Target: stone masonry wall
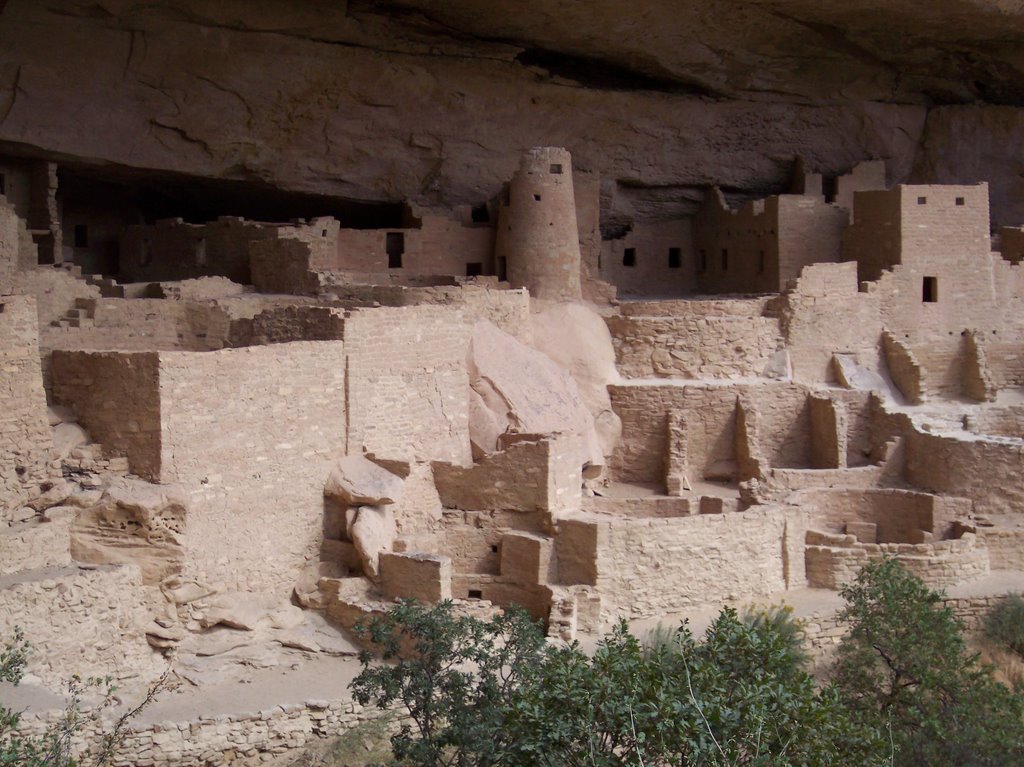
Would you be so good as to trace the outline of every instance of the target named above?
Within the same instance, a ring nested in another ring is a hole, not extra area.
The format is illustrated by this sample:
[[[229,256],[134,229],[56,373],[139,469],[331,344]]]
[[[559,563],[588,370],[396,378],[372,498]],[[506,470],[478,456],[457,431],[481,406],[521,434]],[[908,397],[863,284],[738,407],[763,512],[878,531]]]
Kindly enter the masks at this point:
[[[40,368],[35,300],[26,296],[0,297],[0,497],[9,498],[14,502],[20,497],[24,481],[38,479],[45,474],[51,440],[46,413],[46,402]],[[6,521],[4,507],[0,504],[0,523]]]
[[[347,357],[349,417],[348,452],[367,451],[388,459],[431,459],[466,465],[470,460],[468,417],[469,388],[466,360],[470,328],[463,314],[428,305],[355,311],[346,319],[345,348]]]
[[[652,296],[682,295],[692,292],[695,284],[695,271],[692,226],[691,219],[684,218],[670,221],[638,222],[620,239],[601,241],[599,277],[616,286],[620,297],[633,295]],[[626,258],[626,249],[632,249],[632,258]]]
[[[771,357],[782,345],[778,319],[763,317],[704,316],[688,317],[613,317],[607,319],[616,353],[616,362],[620,373],[627,378],[667,377],[696,379],[711,378],[756,377],[762,374]]]
[[[1024,512],[1024,488],[1019,481],[1021,468],[1024,463],[1024,444],[980,437],[966,439],[911,430],[906,434],[906,481],[930,492],[968,497],[974,500],[976,513],[982,515],[995,515]]]
[[[678,518],[662,518],[597,522],[597,589],[601,599],[601,618],[606,625],[620,617],[632,618],[651,617],[692,606],[766,595],[785,588],[782,549],[785,513],[774,509]]]
[[[343,342],[299,342],[202,353],[166,352],[160,354],[161,451],[159,481],[182,483],[192,495],[186,536],[187,566],[197,575],[222,586],[240,590],[259,589],[287,594],[306,557],[311,556],[319,544],[323,515],[323,489],[332,458],[342,454],[345,442],[346,393]]]
[[[53,391],[56,402],[70,406],[75,412],[80,422],[90,433],[94,441],[101,443],[107,451],[126,456],[132,473],[152,481],[159,481],[161,476],[161,423],[159,391],[159,359],[157,353],[136,353],[57,351],[52,354]]]

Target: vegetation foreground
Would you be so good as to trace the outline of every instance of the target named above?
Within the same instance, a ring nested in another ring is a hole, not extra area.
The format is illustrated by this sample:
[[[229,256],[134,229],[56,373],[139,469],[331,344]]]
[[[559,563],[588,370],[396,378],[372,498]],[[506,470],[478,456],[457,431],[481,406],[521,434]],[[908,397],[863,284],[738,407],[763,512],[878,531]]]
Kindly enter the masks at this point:
[[[589,657],[578,645],[549,646],[526,615],[513,612],[486,622],[456,614],[450,602],[429,608],[408,600],[362,629],[386,663],[365,652],[362,671],[351,687],[358,702],[409,711],[409,720],[391,739],[394,764],[461,767],[497,765],[581,765],[611,767],[622,765],[808,765],[1002,766],[1024,764],[1024,697],[995,680],[992,670],[966,649],[962,625],[936,594],[891,559],[869,565],[841,592],[847,603],[842,615],[852,629],[840,646],[829,684],[821,687],[808,673],[798,625],[784,612],[770,612],[743,619],[726,607],[699,641],[685,625],[643,644],[620,623]],[[1013,621],[1004,618],[999,626],[1012,635]]]

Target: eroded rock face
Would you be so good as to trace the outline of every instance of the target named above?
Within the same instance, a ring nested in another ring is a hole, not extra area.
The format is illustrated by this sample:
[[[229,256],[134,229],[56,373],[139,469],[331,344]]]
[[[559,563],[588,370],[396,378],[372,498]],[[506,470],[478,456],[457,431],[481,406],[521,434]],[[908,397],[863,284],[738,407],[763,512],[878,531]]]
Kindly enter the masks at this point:
[[[97,505],[81,510],[71,529],[71,557],[77,561],[98,564],[135,564],[141,567],[144,584],[157,584],[166,577],[181,571],[184,558],[183,540],[187,513],[187,500],[177,487],[154,485],[137,479],[119,478],[112,481]]]
[[[336,498],[343,503],[354,506],[363,505],[387,505],[395,503],[400,499],[404,488],[403,480],[390,472],[361,455],[351,455],[340,459],[332,470],[325,486],[325,495]]]
[[[375,580],[379,574],[379,556],[382,551],[390,551],[397,536],[397,529],[394,515],[390,508],[385,506],[361,506],[358,510],[349,532],[361,560],[364,574]]]
[[[475,326],[469,358],[470,387],[480,397],[476,408],[471,408],[470,438],[483,439],[493,433],[495,422],[501,426],[501,434],[561,434],[575,437],[580,447],[579,465],[604,466],[604,457],[592,416],[574,379],[546,355],[526,346],[489,323],[481,322]],[[500,444],[487,444],[474,442],[474,450],[491,454],[500,448]],[[474,417],[484,422],[476,425],[471,422]]]

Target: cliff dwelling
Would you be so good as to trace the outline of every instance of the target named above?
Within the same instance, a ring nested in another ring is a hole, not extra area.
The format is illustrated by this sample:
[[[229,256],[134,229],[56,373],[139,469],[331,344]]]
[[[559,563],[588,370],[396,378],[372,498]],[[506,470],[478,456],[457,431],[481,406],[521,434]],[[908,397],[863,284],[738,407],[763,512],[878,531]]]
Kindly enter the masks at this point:
[[[24,689],[46,702],[68,673],[111,674],[132,691],[169,672],[173,684],[127,742],[121,764],[205,765],[228,746],[190,710],[221,717],[248,763],[264,761],[363,714],[341,686],[317,687],[330,664],[355,664],[353,626],[399,599],[452,600],[471,615],[524,606],[554,641],[589,640],[623,619],[641,626],[719,606],[790,600],[831,616],[837,591],[867,562],[893,556],[928,584],[970,600],[1024,587],[1024,195],[1021,67],[986,43],[1007,25],[1024,36],[1024,15],[985,0],[960,30],[923,32],[935,55],[925,63],[904,53],[897,21],[882,11],[826,9],[813,2],[716,27],[699,3],[652,2],[636,28],[614,2],[595,3],[588,21],[577,8],[548,28],[545,0],[480,16],[465,2],[310,3],[105,2],[5,2],[0,13],[0,633],[21,626],[36,648]],[[203,710],[217,688],[291,676],[311,692],[285,701],[241,696],[233,709]],[[740,35],[717,64],[679,38]],[[860,34],[869,57],[829,43],[824,28]],[[158,721],[183,723],[195,737],[155,738]],[[971,72],[950,60],[957,45],[977,52]],[[272,733],[252,734],[255,710],[271,711]],[[628,30],[650,32],[650,56]]]

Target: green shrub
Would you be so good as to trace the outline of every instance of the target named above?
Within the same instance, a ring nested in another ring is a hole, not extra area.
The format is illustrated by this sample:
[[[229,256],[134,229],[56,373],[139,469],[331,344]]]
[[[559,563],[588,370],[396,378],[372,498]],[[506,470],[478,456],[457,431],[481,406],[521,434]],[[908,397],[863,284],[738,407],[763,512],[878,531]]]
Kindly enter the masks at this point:
[[[947,767],[995,766],[1024,764],[1024,700],[994,679],[990,668],[980,663],[977,655],[967,652],[962,627],[949,608],[940,604],[942,598],[892,559],[867,564],[842,593],[848,604],[840,616],[851,624],[851,632],[841,643],[834,677],[836,686],[850,707],[865,721],[890,731],[895,748],[894,764],[918,767]]]
[[[1024,599],[1018,594],[1009,594],[1006,598],[995,605],[989,612],[984,621],[984,633],[990,640],[1011,650],[1020,656],[1024,658]]]

